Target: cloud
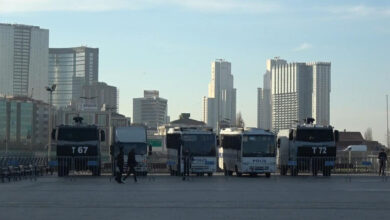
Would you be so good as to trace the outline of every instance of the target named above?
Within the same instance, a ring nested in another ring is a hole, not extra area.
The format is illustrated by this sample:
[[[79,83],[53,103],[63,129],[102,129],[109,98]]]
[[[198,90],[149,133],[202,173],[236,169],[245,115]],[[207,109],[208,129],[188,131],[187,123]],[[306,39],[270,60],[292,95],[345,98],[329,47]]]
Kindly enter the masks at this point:
[[[307,50],[312,48],[312,45],[308,43],[305,42],[303,43],[294,49],[294,51],[302,51]]]
[[[346,18],[370,17],[374,18],[381,17],[386,17],[390,16],[390,8],[386,6],[381,7],[377,6],[369,6],[360,4],[360,5],[341,6],[333,7],[328,7],[327,6],[326,11],[334,15],[337,15]]]
[[[108,0],[30,0],[0,0],[0,13],[30,12],[41,11],[101,11],[124,10],[138,10],[148,8],[170,6],[174,6],[192,10],[210,12],[270,12],[279,9],[278,4],[256,0]]]

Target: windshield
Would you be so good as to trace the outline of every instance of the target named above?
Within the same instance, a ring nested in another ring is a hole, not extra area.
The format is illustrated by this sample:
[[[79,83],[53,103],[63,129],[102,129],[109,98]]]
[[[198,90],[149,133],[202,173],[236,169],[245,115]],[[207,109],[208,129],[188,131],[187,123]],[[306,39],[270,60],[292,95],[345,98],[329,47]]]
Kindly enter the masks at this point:
[[[270,156],[274,156],[275,154],[275,137],[272,135],[244,135],[243,138],[243,157],[251,157]]]
[[[183,148],[183,152],[189,151],[190,152],[192,156],[215,156],[216,154],[215,146],[216,142],[216,136],[213,134],[185,134],[183,135],[182,136]]]
[[[334,140],[332,129],[298,129],[295,133],[295,140],[299,141],[312,142],[330,142]]]
[[[99,139],[98,134],[98,130],[95,128],[78,128],[72,127],[74,128],[60,128],[58,132],[58,140],[63,141],[81,142],[86,141],[98,141]]]
[[[124,155],[126,155],[133,149],[135,150],[135,154],[140,155],[146,154],[147,152],[147,144],[145,143],[119,143],[119,147],[123,147]]]

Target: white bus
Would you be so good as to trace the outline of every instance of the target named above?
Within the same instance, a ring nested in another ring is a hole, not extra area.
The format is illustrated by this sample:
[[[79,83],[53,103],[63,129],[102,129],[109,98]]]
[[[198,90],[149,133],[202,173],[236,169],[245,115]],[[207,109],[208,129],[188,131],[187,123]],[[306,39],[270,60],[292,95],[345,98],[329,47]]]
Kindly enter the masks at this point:
[[[271,173],[275,172],[276,167],[275,150],[275,135],[269,131],[253,128],[242,129],[244,128],[227,128],[221,130],[220,135],[219,160],[219,168],[223,170],[226,176],[230,176],[235,172],[237,176],[241,176],[243,174],[249,174],[254,176],[258,174],[264,174],[268,177],[270,177]]]
[[[146,176],[148,171],[147,162],[147,158],[151,153],[152,148],[148,145],[146,128],[142,126],[129,126],[125,127],[117,127],[114,129],[111,148],[112,163],[116,165],[116,159],[118,155],[121,147],[123,149],[125,166],[124,172],[127,172],[127,167],[128,155],[131,150],[135,150],[135,157],[137,164],[135,170],[138,175]],[[113,166],[113,174],[115,177],[115,166]]]
[[[216,147],[217,145],[215,133],[210,129],[177,127],[175,128],[170,128],[167,133],[166,140],[166,146],[168,150],[168,165],[171,175],[181,175],[184,171],[184,162],[183,158],[188,151],[191,159],[190,169],[190,173],[194,173],[200,176],[206,174],[212,176],[216,169],[217,158],[216,153]]]

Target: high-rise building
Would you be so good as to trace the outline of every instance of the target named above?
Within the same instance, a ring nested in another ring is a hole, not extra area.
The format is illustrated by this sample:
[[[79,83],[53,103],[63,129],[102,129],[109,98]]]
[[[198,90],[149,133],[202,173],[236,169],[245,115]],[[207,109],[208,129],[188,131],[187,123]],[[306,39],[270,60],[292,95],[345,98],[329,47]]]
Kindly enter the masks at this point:
[[[279,58],[280,57],[275,57],[274,59],[270,59],[266,61],[266,71],[263,77],[263,88],[258,88],[258,104],[257,119],[258,119],[257,123],[257,127],[260,128],[264,129],[271,130],[272,125],[271,114],[272,109],[271,111],[272,106],[271,101],[271,79],[272,75],[271,73],[271,69],[277,65],[282,65],[287,64],[287,61]]]
[[[80,96],[82,96],[82,88],[86,85],[91,85],[98,82],[98,74],[99,52],[99,48],[79,47],[73,48],[49,48],[49,83],[58,85],[56,89],[53,93],[52,101],[54,106],[59,107],[65,107],[71,104],[71,103],[76,105],[80,104]]]
[[[284,60],[276,58],[267,61],[267,70],[264,76],[264,89],[258,89],[258,127],[267,129],[271,129],[276,132],[281,129],[289,128],[294,124],[302,121],[304,118],[311,117],[315,118],[315,123],[323,125],[329,125],[330,121],[330,116],[329,112],[330,108],[330,72],[331,64],[326,62],[304,63],[288,63]],[[270,92],[265,93],[266,88],[270,88]]]
[[[41,28],[37,26],[31,26],[15,24],[0,24],[0,94],[16,96],[26,96],[46,102],[48,101],[48,93],[45,89],[48,84],[48,57],[49,35],[49,30]]]
[[[236,119],[236,90],[234,87],[234,79],[231,73],[231,63],[218,58],[216,61],[212,62],[211,67],[211,81],[209,85],[208,97],[203,97],[203,121],[209,126],[218,129],[218,123],[224,122],[224,124],[228,123],[234,126]]]
[[[83,101],[81,101],[83,109],[88,108],[93,108],[97,110],[101,110],[105,108],[109,109],[113,112],[117,112],[118,104],[118,95],[117,88],[113,86],[110,86],[103,82],[98,82],[90,85],[84,85],[82,89],[82,94]]]
[[[313,82],[312,105],[312,117],[315,118],[318,124],[327,125],[330,123],[330,103],[331,81],[331,67],[330,63],[316,62],[318,63],[308,63],[312,67],[313,75]]]
[[[158,126],[163,125],[169,122],[167,114],[167,100],[163,98],[159,97],[159,91],[155,90],[144,90],[144,98],[133,98],[133,124],[143,124],[150,128],[157,129]]]

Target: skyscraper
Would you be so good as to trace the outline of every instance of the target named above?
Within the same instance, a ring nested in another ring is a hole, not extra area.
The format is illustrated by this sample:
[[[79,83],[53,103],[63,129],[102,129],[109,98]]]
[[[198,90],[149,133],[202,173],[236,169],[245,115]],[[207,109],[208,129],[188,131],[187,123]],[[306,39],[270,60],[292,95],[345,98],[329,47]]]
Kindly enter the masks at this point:
[[[231,73],[231,63],[218,58],[216,61],[212,62],[211,67],[211,81],[208,87],[209,88],[208,97],[203,97],[203,121],[209,126],[218,129],[218,123],[224,122],[233,125],[235,124],[236,116],[236,89],[232,86],[234,86],[234,79]]]
[[[316,62],[318,63],[308,63],[312,67],[313,75],[313,82],[312,105],[312,117],[316,119],[317,123],[320,124],[326,125],[330,123],[330,103],[331,81],[331,67],[330,63]]]
[[[279,58],[280,57],[275,57],[274,59],[270,59],[266,61],[266,71],[263,77],[263,88],[258,88],[258,104],[257,119],[258,119],[257,123],[257,127],[260,128],[264,129],[271,130],[272,125],[271,114],[271,106],[272,108],[271,99],[271,79],[272,75],[271,73],[271,69],[277,65],[280,65],[287,64],[287,61]]]
[[[0,94],[18,96],[28,96],[34,99],[46,102],[48,101],[48,94],[45,88],[48,84],[48,57],[49,35],[49,30],[41,28],[37,26],[31,26],[15,24],[0,24]]]
[[[53,93],[53,105],[57,107],[66,107],[71,103],[78,104],[82,93],[82,87],[86,85],[91,85],[98,82],[98,74],[99,52],[99,48],[79,47],[73,48],[49,48],[49,83],[58,85],[56,89]]]
[[[167,114],[167,100],[163,98],[159,97],[159,91],[155,90],[144,90],[144,98],[133,98],[133,123],[138,124],[144,124],[150,128],[157,129],[158,126],[163,125],[169,122]]]
[[[271,129],[276,132],[282,129],[290,128],[295,123],[300,122],[307,117],[311,117],[315,118],[317,124],[326,125],[330,124],[330,116],[329,112],[330,108],[330,72],[331,64],[326,62],[304,63],[288,63],[284,60],[277,59],[267,60],[267,70],[264,76],[264,88],[268,87],[266,82],[270,82],[270,88],[271,90],[269,94],[264,92],[265,90],[259,89],[258,96],[258,126],[262,128]],[[266,120],[271,119],[271,124]],[[270,102],[267,101],[269,98]]]

